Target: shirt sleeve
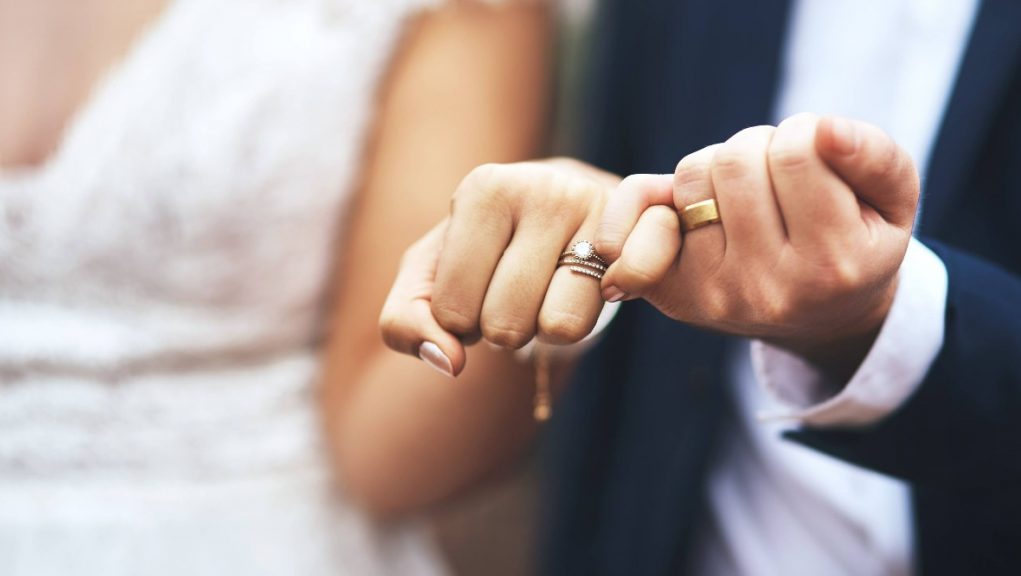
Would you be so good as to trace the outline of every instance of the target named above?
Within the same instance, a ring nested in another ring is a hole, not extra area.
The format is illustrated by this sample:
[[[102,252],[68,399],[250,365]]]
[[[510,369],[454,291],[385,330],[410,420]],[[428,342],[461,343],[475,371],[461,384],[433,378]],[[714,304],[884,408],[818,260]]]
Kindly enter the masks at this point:
[[[826,380],[820,371],[798,356],[760,341],[753,341],[750,348],[756,380],[786,408],[780,412],[762,415],[762,419],[787,419],[818,427],[862,426],[877,422],[900,407],[918,388],[943,345],[948,279],[946,268],[938,256],[916,239],[912,239],[899,272],[899,285],[889,312],[873,346],[851,379],[842,388]]]

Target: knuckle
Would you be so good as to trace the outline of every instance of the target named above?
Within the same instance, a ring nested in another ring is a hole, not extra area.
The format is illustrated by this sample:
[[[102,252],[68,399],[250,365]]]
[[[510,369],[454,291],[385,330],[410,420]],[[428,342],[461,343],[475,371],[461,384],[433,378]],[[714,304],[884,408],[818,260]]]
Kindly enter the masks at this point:
[[[593,196],[593,190],[588,184],[577,181],[570,181],[560,186],[561,191],[558,198],[563,205],[573,210],[582,207],[587,207]]]
[[[409,315],[403,312],[400,306],[385,305],[378,319],[378,327],[384,343],[389,349],[406,354],[416,355],[419,336],[414,325],[409,319]]]
[[[476,317],[454,306],[448,304],[443,300],[434,300],[431,305],[431,310],[434,317],[438,324],[445,330],[457,335],[464,335],[476,332],[478,328],[478,321]]]
[[[616,282],[621,288],[630,293],[637,294],[648,291],[652,287],[659,281],[659,275],[642,259],[631,257],[623,257],[617,263]]]
[[[713,176],[728,178],[740,175],[751,161],[749,151],[733,143],[727,143],[721,147],[713,157],[711,167]]]
[[[478,166],[470,171],[465,180],[473,184],[485,184],[489,183],[498,177],[503,166],[496,163],[486,163]]]
[[[540,198],[542,202],[541,210],[546,213],[552,218],[562,218],[569,213],[573,213],[577,201],[581,195],[578,192],[577,188],[568,182],[564,182],[560,177],[551,177],[549,183],[546,187],[545,192]]]
[[[774,293],[764,301],[760,308],[764,313],[764,322],[773,326],[781,326],[789,323],[791,317],[794,309],[791,298],[787,295]]]
[[[663,233],[672,237],[680,234],[680,222],[676,210],[668,206],[657,205],[647,209],[646,214],[652,223]]]
[[[719,147],[713,158],[712,165],[714,176],[732,177],[743,174],[747,167],[759,164],[766,153],[770,139],[775,128],[771,126],[755,126],[740,131]]]
[[[505,182],[504,187],[514,189],[508,193],[515,197],[514,203],[526,208],[530,215],[551,223],[562,222],[576,222],[581,218],[588,214],[590,205],[596,196],[594,187],[591,182],[541,166],[525,175],[515,176],[512,181]]]
[[[817,280],[820,290],[826,293],[839,295],[854,291],[862,285],[863,279],[862,271],[857,264],[849,259],[840,258],[828,263],[821,273],[817,274]]]
[[[728,320],[731,316],[733,308],[729,299],[722,291],[707,289],[702,291],[700,301],[702,312],[709,319],[719,322]]]
[[[463,185],[457,188],[450,198],[448,209],[449,214],[456,214],[464,203],[467,193],[466,193]]]
[[[853,263],[845,259],[834,271],[834,281],[837,289],[842,292],[846,292],[856,290],[862,285],[863,277],[860,267]]]
[[[593,244],[597,253],[602,257],[612,262],[617,260],[620,254],[623,239],[627,233],[620,230],[618,225],[603,224],[599,227]]]
[[[905,156],[897,145],[891,140],[887,139],[876,153],[873,165],[873,171],[876,176],[885,181],[901,177],[904,173],[906,168]]]
[[[532,338],[535,331],[519,324],[518,325],[506,319],[499,320],[484,320],[481,327],[483,337],[489,342],[498,346],[506,348],[517,349],[526,345]]]
[[[738,132],[727,141],[734,143],[756,143],[771,138],[776,129],[773,125],[758,125],[743,129]]]
[[[813,162],[813,152],[808,146],[791,143],[774,143],[769,147],[768,154],[768,161],[771,168],[788,171],[797,171],[807,168]]]
[[[703,150],[684,157],[677,165],[674,174],[674,184],[679,187],[702,183],[710,177],[712,162],[715,153],[707,153]]]
[[[493,163],[488,163],[476,167],[469,172],[455,191],[451,199],[451,213],[455,211],[457,207],[486,201],[494,196],[506,196],[511,187],[507,186],[505,181],[507,177],[507,166]]]
[[[399,339],[400,330],[399,315],[395,314],[388,307],[384,307],[378,320],[378,325],[385,344],[392,349],[401,350]]]
[[[621,180],[617,187],[617,191],[631,191],[638,190],[642,187],[643,181],[643,175],[632,174],[627,176]]]
[[[542,311],[539,320],[539,332],[545,341],[555,344],[568,344],[577,342],[585,338],[591,329],[590,322],[571,311]]]
[[[781,121],[778,127],[789,127],[793,125],[812,124],[818,121],[818,115],[811,112],[799,112],[788,117]]]
[[[425,245],[424,240],[420,239],[406,249],[401,255],[399,259],[398,266],[399,269],[403,269],[408,267],[419,261],[424,257],[425,249]]]

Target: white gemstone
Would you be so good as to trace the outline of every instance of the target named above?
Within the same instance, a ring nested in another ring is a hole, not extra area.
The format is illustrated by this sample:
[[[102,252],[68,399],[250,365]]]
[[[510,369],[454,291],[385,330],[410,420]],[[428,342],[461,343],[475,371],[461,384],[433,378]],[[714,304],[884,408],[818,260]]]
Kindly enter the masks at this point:
[[[589,258],[594,252],[594,248],[592,244],[586,241],[580,241],[574,245],[573,252],[576,257],[584,260]]]

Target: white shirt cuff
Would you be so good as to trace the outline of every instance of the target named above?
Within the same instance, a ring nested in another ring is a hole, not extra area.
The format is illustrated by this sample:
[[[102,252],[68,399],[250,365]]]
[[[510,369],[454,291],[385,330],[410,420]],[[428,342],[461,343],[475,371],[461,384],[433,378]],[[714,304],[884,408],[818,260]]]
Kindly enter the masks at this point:
[[[872,348],[849,382],[842,388],[836,388],[814,367],[796,355],[760,341],[754,341],[750,348],[756,381],[789,409],[778,413],[760,415],[760,419],[788,419],[812,426],[863,426],[879,421],[900,407],[921,384],[943,345],[948,278],[945,266],[937,256],[920,242],[912,238],[900,270],[899,285],[888,315]],[[835,388],[840,390],[836,395],[829,395]]]

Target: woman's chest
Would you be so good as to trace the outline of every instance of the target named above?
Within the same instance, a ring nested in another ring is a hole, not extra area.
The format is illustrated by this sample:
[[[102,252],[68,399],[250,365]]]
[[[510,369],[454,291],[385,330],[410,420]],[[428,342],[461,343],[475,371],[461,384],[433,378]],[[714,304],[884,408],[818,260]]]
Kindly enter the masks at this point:
[[[181,0],[172,4],[140,42],[104,79],[69,126],[55,154],[39,169],[0,176],[0,294],[66,292],[198,301],[215,305],[285,303],[317,297],[331,262],[333,245],[358,176],[378,86],[407,14],[399,4],[331,1]]]
[[[40,0],[32,2],[0,2],[0,142],[0,167],[28,167],[42,164],[61,139],[63,127],[89,97],[92,88],[112,63],[119,61],[166,7],[168,0],[79,0],[70,3],[57,0]]]

